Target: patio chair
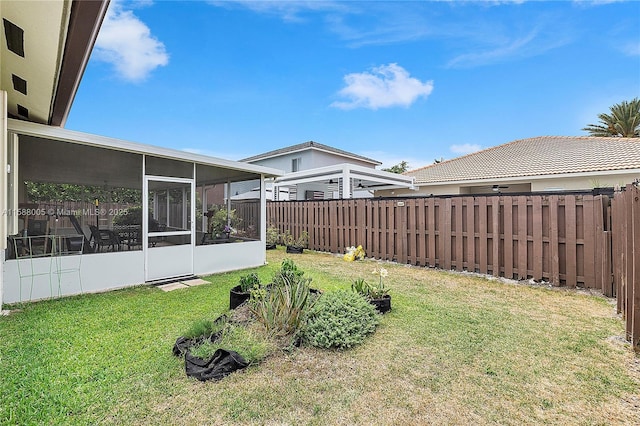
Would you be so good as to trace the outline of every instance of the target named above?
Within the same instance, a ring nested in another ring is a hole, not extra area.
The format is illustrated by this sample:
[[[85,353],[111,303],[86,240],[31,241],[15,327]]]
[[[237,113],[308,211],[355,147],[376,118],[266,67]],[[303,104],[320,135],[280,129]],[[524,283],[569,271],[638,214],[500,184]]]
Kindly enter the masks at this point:
[[[29,255],[40,255],[49,253],[51,247],[49,239],[49,221],[45,219],[40,220],[32,219],[28,219],[27,226],[27,236],[29,239],[27,243],[28,247]]]
[[[107,250],[114,251],[118,251],[120,248],[120,242],[119,238],[117,234],[110,230],[101,230],[93,225],[89,225],[91,232],[91,237],[89,241],[90,245],[93,247],[94,252],[100,252],[105,247],[107,247]]]
[[[77,218],[73,215],[66,215],[69,219],[77,234],[82,235],[84,239],[84,242],[80,241],[74,241],[74,245],[81,245],[83,254],[92,253],[90,242],[87,238]]]

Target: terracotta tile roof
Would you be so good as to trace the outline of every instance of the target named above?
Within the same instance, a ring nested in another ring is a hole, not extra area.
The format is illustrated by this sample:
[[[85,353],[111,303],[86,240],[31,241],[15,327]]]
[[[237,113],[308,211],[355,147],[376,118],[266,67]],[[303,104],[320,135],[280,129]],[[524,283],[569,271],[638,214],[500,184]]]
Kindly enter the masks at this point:
[[[292,152],[295,152],[311,148],[314,148],[326,151],[343,156],[354,158],[363,161],[378,165],[383,164],[376,160],[353,153],[339,149],[313,141],[306,142],[286,147],[274,150],[239,160],[245,162],[253,162],[262,159],[274,157]]]
[[[636,169],[640,168],[640,138],[595,137],[585,136],[574,137],[552,136],[543,136],[513,141],[460,157],[406,172],[405,175],[416,177],[416,184],[516,177],[548,175],[613,170]]]

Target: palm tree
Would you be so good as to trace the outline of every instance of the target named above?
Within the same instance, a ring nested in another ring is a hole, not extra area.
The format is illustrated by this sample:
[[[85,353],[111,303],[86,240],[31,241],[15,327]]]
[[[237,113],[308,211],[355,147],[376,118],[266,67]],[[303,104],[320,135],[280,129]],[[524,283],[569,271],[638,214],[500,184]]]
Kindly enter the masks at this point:
[[[625,101],[610,107],[611,114],[602,113],[598,115],[601,124],[590,124],[581,130],[589,132],[590,136],[619,137],[640,137],[640,98],[635,98],[629,102]]]

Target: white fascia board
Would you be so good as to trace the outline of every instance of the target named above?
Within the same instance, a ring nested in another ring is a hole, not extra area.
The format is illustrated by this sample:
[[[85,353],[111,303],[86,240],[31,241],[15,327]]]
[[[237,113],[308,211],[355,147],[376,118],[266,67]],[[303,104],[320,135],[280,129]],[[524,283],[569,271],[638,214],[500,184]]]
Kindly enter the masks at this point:
[[[412,188],[414,187],[414,178],[410,176],[406,176],[364,167],[346,163],[333,165],[286,174],[276,179],[275,183],[279,185],[293,185],[341,178],[344,172],[348,171],[351,178],[373,181],[378,183],[398,186]]]
[[[415,185],[421,187],[449,185],[469,185],[480,184],[484,185],[496,183],[511,183],[515,184],[541,180],[570,178],[591,177],[606,175],[640,174],[640,168],[634,168],[632,169],[600,170],[596,171],[569,173],[522,176],[477,179],[469,180],[440,181],[436,182],[416,182]]]
[[[276,158],[286,156],[297,153],[315,150],[327,153],[336,156],[352,159],[357,161],[366,162],[374,165],[381,165],[382,163],[378,161],[373,159],[369,160],[364,158],[353,155],[348,155],[329,150],[314,146],[308,146],[284,152],[269,155],[260,157],[250,161],[252,162],[261,161],[267,159]]]
[[[283,170],[213,157],[172,149],[96,135],[13,119],[8,119],[8,129],[19,134],[90,146],[139,154],[151,155],[164,158],[193,162],[200,164],[240,171],[250,172],[263,175],[267,177],[276,177],[284,175]]]

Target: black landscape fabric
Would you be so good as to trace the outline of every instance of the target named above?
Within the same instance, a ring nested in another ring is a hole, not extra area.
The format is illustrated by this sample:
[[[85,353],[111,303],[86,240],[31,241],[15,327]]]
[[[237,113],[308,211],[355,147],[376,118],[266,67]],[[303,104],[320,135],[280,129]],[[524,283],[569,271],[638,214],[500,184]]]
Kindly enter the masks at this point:
[[[201,381],[212,380],[219,380],[235,371],[245,368],[248,364],[241,355],[234,351],[222,349],[218,349],[209,360],[193,356],[188,350],[185,354],[185,368],[187,376],[193,377]]]

